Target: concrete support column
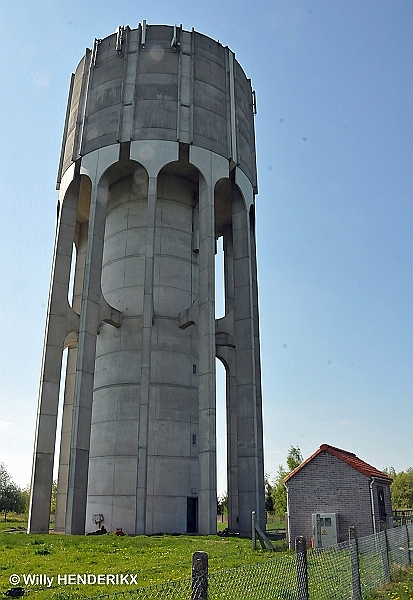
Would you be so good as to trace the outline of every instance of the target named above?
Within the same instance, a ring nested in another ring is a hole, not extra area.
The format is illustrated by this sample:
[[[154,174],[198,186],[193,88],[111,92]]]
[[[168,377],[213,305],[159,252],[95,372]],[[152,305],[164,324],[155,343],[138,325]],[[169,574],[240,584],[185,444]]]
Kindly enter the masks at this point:
[[[235,301],[234,306],[234,330],[236,350],[237,404],[238,471],[239,483],[239,530],[241,534],[248,534],[250,530],[251,511],[256,510],[258,520],[261,524],[263,509],[260,496],[260,485],[257,444],[258,432],[256,394],[256,385],[254,335],[254,319],[250,237],[248,212],[240,196],[233,198],[233,209],[232,220],[233,230]]]
[[[254,329],[255,372],[256,392],[256,407],[257,429],[258,473],[258,481],[264,481],[264,459],[263,436],[263,422],[262,399],[260,346],[259,317],[258,290],[258,281],[256,252],[255,229],[255,217],[254,208],[250,213],[250,234],[251,256],[252,290]],[[266,526],[265,511],[265,491],[263,485],[258,488],[259,498],[259,505],[264,507],[259,516],[259,525],[264,531]]]
[[[237,531],[239,518],[238,493],[238,464],[237,441],[237,400],[236,387],[237,383],[236,374],[236,358],[235,349],[231,347],[226,347],[226,408],[227,430],[227,474],[228,496],[228,527],[230,531]],[[234,307],[235,290],[234,285],[234,264],[232,230],[231,226],[227,225],[224,230],[223,239],[224,263],[225,299],[226,316]]]
[[[216,421],[215,356],[216,352],[215,341],[215,244],[214,189],[218,180],[228,176],[228,161],[219,156],[199,147],[190,146],[190,162],[200,170],[199,183],[199,274],[198,309],[199,361],[199,375],[198,379],[199,391],[199,474],[198,497],[199,533],[210,534],[216,532],[217,477],[216,470]]]
[[[70,449],[74,390],[77,356],[77,345],[68,348],[65,383],[64,401],[62,419],[60,447],[59,461],[58,480],[54,529],[54,532],[65,533],[66,504]]]
[[[216,531],[217,493],[216,452],[215,344],[215,244],[214,221],[214,194],[213,186],[208,184],[200,175],[199,190],[199,229],[200,233],[199,256],[198,330],[199,336],[199,487],[198,495],[199,501],[199,534],[210,534]]]
[[[239,526],[239,501],[238,497],[239,479],[238,466],[237,443],[237,416],[236,377],[236,356],[234,348],[228,348],[228,362],[229,366],[226,383],[227,405],[227,468],[228,490],[228,526],[231,531],[237,531]]]
[[[225,296],[225,314],[227,314],[233,309],[234,305],[235,292],[234,287],[234,261],[233,247],[232,228],[228,224],[224,229],[223,240],[224,264],[224,274]]]
[[[66,533],[77,534],[84,534],[87,491],[91,413],[93,393],[94,369],[96,346],[96,338],[99,322],[99,308],[101,296],[101,272],[108,186],[108,181],[106,177],[102,177],[98,184],[93,181],[85,265],[79,331],[78,351],[72,421],[72,430],[69,467],[66,522]]]
[[[72,252],[76,220],[78,189],[77,182],[72,182],[62,203],[57,226],[52,272],[41,373],[31,487],[31,496],[28,523],[28,533],[47,533],[49,529],[49,522],[53,467],[56,433],[63,346],[67,332],[69,314],[68,291]]]
[[[237,408],[236,385],[236,360],[235,349],[232,347],[220,347],[218,357],[224,362],[226,370],[226,413],[227,435],[227,475],[228,497],[228,529],[231,531],[238,531],[239,514],[238,497],[238,487],[239,483],[238,478],[237,427]]]
[[[55,523],[54,528],[55,532],[65,532],[66,507],[71,435],[74,392],[78,346],[77,341],[68,347],[66,370],[64,398],[61,431],[57,495],[56,502]],[[73,297],[72,306],[76,313],[80,314],[86,251],[88,226],[87,222],[82,224],[77,221],[76,228],[75,242],[76,250],[76,261],[73,290]],[[73,339],[78,338],[78,332],[72,332]]]
[[[138,434],[138,455],[136,501],[136,513],[135,534],[144,534],[146,530],[147,477],[149,413],[151,357],[153,314],[154,263],[157,187],[157,176],[149,177],[148,190],[147,223],[147,236],[145,260],[143,310],[142,349],[140,389],[141,389],[139,411]]]

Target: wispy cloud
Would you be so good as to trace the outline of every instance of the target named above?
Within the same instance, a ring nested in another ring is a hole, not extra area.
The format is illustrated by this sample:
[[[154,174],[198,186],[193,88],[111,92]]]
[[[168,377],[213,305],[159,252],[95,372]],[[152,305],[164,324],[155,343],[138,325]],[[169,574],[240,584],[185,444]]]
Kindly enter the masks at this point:
[[[50,76],[47,74],[43,72],[44,73],[37,73],[34,77],[33,81],[36,86],[41,88],[45,88],[49,87],[50,83]]]

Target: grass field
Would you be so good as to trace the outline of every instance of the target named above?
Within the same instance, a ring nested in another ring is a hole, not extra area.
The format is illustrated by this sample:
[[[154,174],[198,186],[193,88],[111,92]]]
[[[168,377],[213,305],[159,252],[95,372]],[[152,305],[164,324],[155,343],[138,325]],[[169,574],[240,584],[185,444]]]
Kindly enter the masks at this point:
[[[192,553],[198,550],[206,551],[209,556],[209,573],[225,569],[268,561],[275,553],[252,551],[251,540],[234,537],[204,536],[156,536],[118,537],[113,535],[95,536],[67,536],[55,534],[43,535],[27,535],[22,528],[25,523],[17,522],[1,523],[0,532],[0,594],[13,586],[10,582],[10,577],[17,574],[21,579],[19,585],[31,591],[31,596],[39,600],[62,597],[62,589],[77,593],[77,597],[88,596],[120,590],[123,586],[103,585],[66,585],[64,577],[69,575],[130,574],[137,575],[133,587],[143,586],[191,576],[191,561]],[[14,533],[3,531],[11,528],[17,528]],[[31,574],[31,580],[26,579]],[[128,589],[127,585],[122,589]]]
[[[370,595],[368,600],[413,600],[413,569],[409,570],[401,570],[392,574],[392,582],[387,585],[381,590]]]
[[[211,589],[213,597],[240,600],[263,599],[270,589],[284,599],[295,598],[295,555],[286,551],[283,542],[278,542],[278,552],[252,551],[251,540],[236,537],[171,535],[120,537],[112,535],[97,536],[29,535],[25,534],[25,521],[0,523],[0,596],[8,589],[17,585],[24,587],[33,600],[70,600],[76,598],[86,598],[144,587],[169,581],[189,580],[191,573],[191,556],[197,549],[208,552]],[[315,600],[328,600],[347,597],[351,584],[349,552],[319,554],[309,551],[308,558],[310,599]],[[369,596],[369,600],[413,600],[413,570],[393,571],[393,582],[380,591]],[[102,582],[89,585],[72,583],[78,574],[82,577],[102,575]],[[12,575],[20,576],[20,583],[9,582]],[[124,585],[112,577],[126,577]],[[244,567],[240,570],[228,571],[235,567]],[[112,580],[106,580],[105,575],[111,576]],[[179,593],[172,598],[182,598]]]

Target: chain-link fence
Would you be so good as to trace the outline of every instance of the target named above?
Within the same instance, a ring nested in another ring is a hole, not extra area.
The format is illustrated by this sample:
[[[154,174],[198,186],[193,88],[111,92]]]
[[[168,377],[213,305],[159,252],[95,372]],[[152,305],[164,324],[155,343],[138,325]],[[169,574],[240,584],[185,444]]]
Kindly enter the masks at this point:
[[[296,552],[279,553],[273,552],[266,553],[266,560],[257,564],[208,573],[206,552],[193,554],[192,577],[125,591],[120,591],[94,596],[92,600],[164,600],[263,600],[362,600],[389,580],[392,570],[411,566],[413,557],[413,523],[369,536],[357,539],[354,530],[348,541],[325,549],[306,549],[304,538],[297,538]],[[76,597],[65,591],[53,594],[53,600],[68,600]]]
[[[127,598],[131,600],[160,600],[168,598],[168,600],[213,600],[217,599],[234,600],[261,600],[266,599],[289,600],[297,600],[296,557],[294,553],[278,555],[268,554],[268,560],[262,563],[209,573],[207,576],[197,576],[126,591],[94,596],[92,600],[119,600]]]
[[[355,535],[346,542],[324,549],[312,549],[306,553],[308,578],[308,594],[300,596],[300,589],[297,597],[312,600],[330,600],[337,599],[361,600],[390,580],[391,572],[399,568],[408,567],[412,564],[413,550],[413,523],[403,526],[394,528],[384,532],[357,539]]]
[[[339,600],[350,598],[349,593],[351,589],[351,578],[349,542],[344,542],[334,546],[324,549],[312,549],[307,552],[308,592],[309,599],[324,600]]]

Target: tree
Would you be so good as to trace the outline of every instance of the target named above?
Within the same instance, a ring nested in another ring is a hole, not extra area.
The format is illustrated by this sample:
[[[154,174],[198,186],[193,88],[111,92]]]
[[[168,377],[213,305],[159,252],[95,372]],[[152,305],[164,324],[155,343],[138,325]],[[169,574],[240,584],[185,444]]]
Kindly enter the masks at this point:
[[[272,489],[272,493],[274,510],[279,517],[284,517],[284,515],[287,510],[287,499],[286,490],[284,484],[284,478],[293,470],[303,462],[303,457],[300,448],[297,446],[291,446],[286,459],[288,470],[283,467],[283,465],[279,465],[277,475],[274,481]]]
[[[0,492],[11,480],[9,473],[7,471],[6,466],[2,463],[0,463]]]
[[[269,474],[265,473],[264,479],[265,487],[265,510],[269,512],[275,511],[274,510],[274,503],[272,494],[273,490],[273,486],[271,484],[269,480]]]
[[[296,447],[292,446],[291,446],[286,459],[287,465],[290,473],[292,471],[297,467],[303,462],[303,457],[300,449],[297,445]]]
[[[57,492],[57,484],[58,484],[57,480],[54,480],[52,484],[51,504],[50,512],[53,514],[55,514],[56,510]]]
[[[228,511],[228,494],[229,493],[225,492],[218,497],[217,504],[217,514],[220,515],[226,514]]]
[[[385,469],[385,471],[393,480],[393,482],[390,489],[393,509],[413,509],[413,467],[409,467],[406,471],[396,473],[395,468]]]
[[[272,492],[274,509],[275,513],[281,518],[283,518],[287,509],[286,494],[284,483],[284,477],[288,474],[282,465],[279,465],[277,475],[275,479]]]
[[[7,521],[7,512],[24,512],[24,501],[22,493],[20,489],[12,480],[4,464],[0,462],[0,510],[4,515],[4,521]]]
[[[27,515],[29,510],[30,498],[30,493],[31,489],[29,484],[25,488],[21,489],[22,502],[23,502],[24,507],[23,512]]]

